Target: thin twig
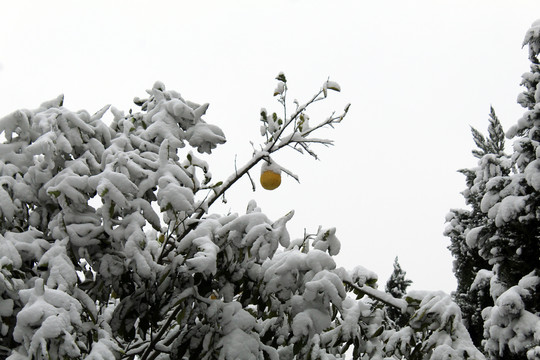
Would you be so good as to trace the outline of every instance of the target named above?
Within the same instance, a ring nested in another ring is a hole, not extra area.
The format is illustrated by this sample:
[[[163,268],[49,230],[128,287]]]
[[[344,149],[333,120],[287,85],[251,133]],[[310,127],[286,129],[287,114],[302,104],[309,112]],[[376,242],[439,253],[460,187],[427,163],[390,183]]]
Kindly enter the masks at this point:
[[[171,323],[182,309],[182,300],[190,296],[194,295],[194,288],[189,288],[184,290],[180,296],[180,302],[176,308],[173,312],[168,318],[158,334],[150,341],[149,345],[142,355],[140,360],[145,360],[158,342],[169,329],[169,326]]]

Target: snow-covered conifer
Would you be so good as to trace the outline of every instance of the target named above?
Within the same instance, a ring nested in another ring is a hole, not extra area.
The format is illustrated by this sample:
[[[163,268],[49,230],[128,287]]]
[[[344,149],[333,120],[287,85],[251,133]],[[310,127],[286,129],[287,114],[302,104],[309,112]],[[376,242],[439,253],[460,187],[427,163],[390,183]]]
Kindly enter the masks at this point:
[[[492,271],[487,259],[483,258],[475,246],[477,240],[485,236],[489,228],[489,219],[482,209],[482,202],[487,191],[486,186],[494,178],[501,176],[507,176],[510,172],[511,163],[509,158],[504,152],[504,132],[495,111],[491,108],[489,119],[488,133],[487,138],[475,128],[471,128],[473,139],[477,147],[472,153],[479,160],[477,168],[465,169],[458,170],[466,176],[467,189],[462,192],[466,202],[470,209],[453,209],[447,216],[448,225],[444,234],[450,238],[451,244],[449,248],[455,258],[454,264],[454,272],[458,281],[456,293],[454,294],[456,301],[461,307],[466,325],[475,344],[480,347],[483,336],[483,320],[481,316],[481,309],[494,304],[489,291],[489,281],[486,282],[486,271]]]
[[[402,269],[397,256],[396,257],[393,264],[393,271],[389,279],[387,280],[385,288],[386,292],[390,294],[396,298],[403,298],[407,293],[407,289],[412,283],[412,281],[406,278],[406,272]],[[391,307],[388,310],[389,317],[393,320],[400,326],[404,325],[407,319],[398,309]]]
[[[540,248],[538,238],[540,227],[539,205],[540,193],[540,116],[538,83],[540,78],[538,55],[540,51],[540,22],[536,21],[527,32],[523,45],[528,45],[532,69],[521,77],[525,91],[518,96],[518,101],[526,110],[523,116],[507,131],[506,136],[514,140],[512,153],[509,157],[503,153],[502,129],[492,113],[488,140],[473,129],[473,137],[479,149],[473,153],[479,158],[478,168],[463,171],[467,176],[467,189],[463,193],[472,210],[453,210],[447,218],[449,225],[445,232],[453,240],[450,248],[456,259],[455,267],[458,284],[457,301],[462,307],[467,319],[469,328],[478,346],[480,339],[485,352],[491,359],[540,359],[540,291]],[[480,338],[478,326],[483,322],[483,330]]]

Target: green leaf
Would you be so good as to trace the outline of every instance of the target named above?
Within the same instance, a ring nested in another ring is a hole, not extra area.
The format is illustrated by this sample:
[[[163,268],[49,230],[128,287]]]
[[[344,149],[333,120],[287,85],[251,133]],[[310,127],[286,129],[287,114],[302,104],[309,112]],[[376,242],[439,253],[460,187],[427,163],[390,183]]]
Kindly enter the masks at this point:
[[[371,337],[374,338],[375,338],[381,335],[384,330],[384,327],[382,326],[380,327],[373,333]]]
[[[293,353],[294,355],[298,355],[300,352],[303,346],[302,341],[299,341],[295,343],[293,347]]]
[[[285,83],[287,82],[286,78],[283,72],[281,72],[277,75],[276,80],[281,81]]]
[[[331,81],[327,81],[326,85],[327,89],[328,89],[339,92],[341,91],[340,85],[336,82]]]
[[[366,281],[366,285],[367,285],[373,288],[376,288],[377,279],[369,279]]]
[[[61,194],[62,193],[58,190],[54,190],[56,191],[49,191],[48,193],[56,198],[58,198]]]
[[[112,200],[111,203],[111,204],[109,208],[109,216],[112,218],[114,216],[115,204]]]
[[[181,322],[183,319],[185,317],[187,308],[183,308],[178,315],[177,314],[176,320],[178,324],[181,324]]]

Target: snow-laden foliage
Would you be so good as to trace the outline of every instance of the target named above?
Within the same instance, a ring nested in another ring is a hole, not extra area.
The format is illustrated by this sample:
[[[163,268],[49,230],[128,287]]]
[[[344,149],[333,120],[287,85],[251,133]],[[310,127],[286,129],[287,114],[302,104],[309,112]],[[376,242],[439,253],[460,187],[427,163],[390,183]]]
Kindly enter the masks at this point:
[[[48,358],[115,359],[341,359],[348,350],[357,358],[382,359],[386,358],[435,359],[466,358],[482,359],[462,325],[459,307],[443,293],[414,293],[402,298],[377,289],[377,275],[359,265],[350,271],[337,266],[333,258],[341,249],[335,228],[320,228],[316,233],[292,240],[286,227],[294,212],[290,211],[277,220],[270,220],[252,200],[243,214],[212,215],[211,205],[260,162],[273,163],[272,154],[288,147],[315,157],[314,144],[331,145],[328,139],[313,137],[320,128],[341,122],[348,110],[313,124],[306,111],[310,105],[341,89],[336,82],[327,81],[307,103],[294,102],[294,112],[282,115],[262,109],[261,116],[263,141],[250,160],[225,180],[213,180],[209,162],[196,153],[210,153],[226,139],[221,129],[202,120],[209,105],[194,104],[157,81],[144,99],[134,99],[141,111],[125,113],[111,106],[112,120],[108,125],[103,119],[109,105],[92,115],[85,111],[72,111],[63,106],[63,96],[43,104],[35,110],[18,110],[0,119],[0,131],[3,137],[0,155],[0,308],[1,326],[0,355],[11,360]],[[288,86],[285,75],[279,74],[275,95],[286,111]],[[387,316],[389,307],[402,314],[406,321],[399,327]],[[293,175],[292,171],[280,166],[284,173]]]
[[[403,298],[407,293],[407,288],[412,284],[412,280],[406,279],[406,273],[401,267],[398,261],[398,257],[396,257],[394,261],[393,267],[393,271],[390,277],[386,283],[385,291],[397,298]],[[406,316],[399,311],[399,309],[393,308],[389,308],[387,312],[389,317],[399,326],[404,325],[408,320]]]
[[[492,111],[487,139],[473,128],[473,137],[479,149],[472,152],[480,159],[477,168],[462,171],[467,177],[467,188],[463,193],[471,210],[452,210],[447,219],[449,224],[445,232],[452,240],[451,250],[456,259],[455,272],[458,279],[457,300],[467,318],[467,325],[476,344],[481,347],[490,359],[540,359],[540,244],[539,240],[540,222],[540,92],[540,65],[538,59],[540,51],[540,22],[536,21],[527,32],[523,45],[529,47],[531,70],[521,76],[525,91],[518,96],[518,101],[526,110],[523,116],[506,132],[506,138],[514,139],[512,155],[504,154],[503,129]]]

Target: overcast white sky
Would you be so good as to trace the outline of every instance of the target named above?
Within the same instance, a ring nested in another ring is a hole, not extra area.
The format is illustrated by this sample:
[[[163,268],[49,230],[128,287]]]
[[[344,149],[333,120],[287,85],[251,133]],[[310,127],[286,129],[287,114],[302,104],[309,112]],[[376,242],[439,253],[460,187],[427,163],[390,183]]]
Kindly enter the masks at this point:
[[[313,1],[303,0],[243,1],[12,1],[4,3],[0,15],[0,117],[19,108],[31,108],[64,92],[66,106],[73,110],[86,109],[92,113],[108,103],[127,111],[134,96],[141,96],[159,79],[191,101],[211,103],[205,119],[223,128],[229,142],[216,151],[210,162],[216,179],[233,173],[235,160],[240,166],[253,153],[249,141],[259,142],[259,108],[279,109],[272,96],[277,72],[284,71],[288,78],[290,98],[306,99],[329,77],[341,84],[342,92],[312,110],[312,121],[325,117],[331,109],[341,110],[346,103],[352,103],[351,111],[342,125],[325,134],[335,140],[335,147],[319,149],[320,162],[288,152],[276,160],[299,175],[301,184],[286,176],[279,190],[253,192],[247,179],[227,194],[229,202],[215,210],[241,212],[252,197],[273,220],[293,209],[297,211],[289,230],[293,238],[317,230],[318,225],[337,227],[343,249],[337,264],[351,269],[358,263],[377,272],[383,288],[396,255],[417,289],[440,289],[451,292],[455,287],[448,239],[442,236],[445,215],[450,208],[465,206],[459,192],[464,189],[464,178],[455,170],[475,164],[469,125],[486,130],[489,108],[492,104],[506,129],[524,113],[516,103],[521,74],[528,70],[527,50],[520,47],[528,26],[540,16],[540,3],[536,0],[434,1]]]

